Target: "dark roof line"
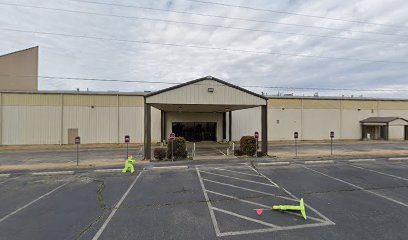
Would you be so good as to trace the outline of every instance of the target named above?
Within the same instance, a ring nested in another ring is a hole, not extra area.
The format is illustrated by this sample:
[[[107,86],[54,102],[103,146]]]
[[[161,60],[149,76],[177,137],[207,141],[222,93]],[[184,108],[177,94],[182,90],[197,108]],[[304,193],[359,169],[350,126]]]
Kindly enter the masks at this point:
[[[4,57],[10,55],[22,52],[34,49],[35,48],[39,48],[39,46],[36,46],[28,48],[21,50],[16,51],[9,53],[7,53],[3,55],[0,55],[0,57]]]
[[[408,120],[405,119],[400,117],[370,117],[360,121],[362,123],[389,123],[391,122],[399,119],[404,121],[408,123]]]
[[[170,87],[157,91],[145,95],[145,98],[159,94],[165,92],[169,91],[186,86],[192,84],[202,81],[207,80],[213,80],[220,83],[236,89],[247,93],[254,96],[261,98],[265,100],[268,100],[268,97],[264,96],[261,95],[248,90],[232,84],[217,78],[210,76],[208,76],[200,78],[180,84],[175,86]]]

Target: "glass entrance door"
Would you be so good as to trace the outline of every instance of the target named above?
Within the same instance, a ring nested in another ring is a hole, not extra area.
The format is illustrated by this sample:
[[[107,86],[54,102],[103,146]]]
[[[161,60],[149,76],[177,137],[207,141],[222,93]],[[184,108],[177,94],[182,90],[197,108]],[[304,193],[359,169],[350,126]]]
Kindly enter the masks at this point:
[[[187,141],[195,142],[204,141],[216,141],[216,127],[217,123],[215,122],[173,122],[172,125],[172,132],[173,132],[178,136],[184,137]]]

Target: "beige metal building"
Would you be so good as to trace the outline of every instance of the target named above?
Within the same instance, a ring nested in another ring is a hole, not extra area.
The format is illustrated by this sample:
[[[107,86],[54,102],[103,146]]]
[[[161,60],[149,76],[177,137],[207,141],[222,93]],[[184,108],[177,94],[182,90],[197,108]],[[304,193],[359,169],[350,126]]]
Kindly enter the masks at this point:
[[[0,63],[0,145],[47,144],[73,144],[75,136],[81,136],[81,143],[122,143],[124,135],[131,135],[131,143],[145,143],[146,158],[150,158],[150,143],[166,141],[171,131],[191,141],[238,141],[243,135],[253,135],[255,131],[259,132],[263,151],[267,151],[267,141],[292,140],[295,131],[299,133],[299,140],[329,140],[331,130],[335,132],[335,139],[354,140],[363,139],[408,140],[408,100],[394,99],[343,98],[335,97],[262,96],[247,90],[210,76],[202,78],[152,93],[85,92],[37,91],[37,83],[33,84],[31,79],[16,87],[11,88],[10,82],[16,79],[8,77],[20,74],[19,65],[28,70],[23,74],[36,75],[38,63],[36,59],[38,48],[34,48],[15,53],[15,67],[8,59],[13,55],[0,57],[7,60]],[[18,56],[27,54],[27,62]]]
[[[25,91],[36,91],[38,87],[38,47],[31,48],[15,52],[0,56],[0,90]]]

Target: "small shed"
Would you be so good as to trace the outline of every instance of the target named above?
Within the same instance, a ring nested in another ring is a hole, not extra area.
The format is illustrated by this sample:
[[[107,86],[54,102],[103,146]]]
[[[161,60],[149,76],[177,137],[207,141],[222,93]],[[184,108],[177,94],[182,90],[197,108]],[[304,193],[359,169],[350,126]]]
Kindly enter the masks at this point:
[[[360,121],[362,128],[362,139],[365,140],[408,140],[408,122],[406,119],[399,117],[370,117],[361,121]]]

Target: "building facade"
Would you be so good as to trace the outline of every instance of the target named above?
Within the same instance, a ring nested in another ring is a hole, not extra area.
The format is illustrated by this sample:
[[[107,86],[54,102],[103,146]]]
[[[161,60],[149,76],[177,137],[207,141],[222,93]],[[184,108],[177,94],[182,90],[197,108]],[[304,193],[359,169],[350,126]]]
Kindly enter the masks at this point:
[[[172,132],[193,142],[210,141],[238,141],[243,136],[259,132],[262,150],[266,152],[266,142],[271,141],[293,140],[294,132],[298,132],[299,140],[330,140],[330,131],[335,132],[335,139],[350,140],[367,139],[408,140],[408,100],[400,99],[379,99],[332,97],[268,96],[263,96],[210,76],[151,93],[85,92],[37,91],[38,67],[38,47],[5,55],[0,56],[0,145],[51,144],[73,144],[75,136],[81,136],[81,143],[122,143],[124,135],[130,135],[132,143],[144,143],[146,151],[150,154],[149,147],[151,143],[166,141]]]

